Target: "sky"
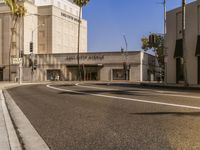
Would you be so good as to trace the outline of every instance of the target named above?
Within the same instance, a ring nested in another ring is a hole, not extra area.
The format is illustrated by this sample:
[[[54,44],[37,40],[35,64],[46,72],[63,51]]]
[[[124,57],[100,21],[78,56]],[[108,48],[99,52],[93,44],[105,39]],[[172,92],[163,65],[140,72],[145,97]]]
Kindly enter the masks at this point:
[[[128,45],[128,51],[134,51],[141,50],[141,38],[146,35],[147,36],[150,32],[155,33],[163,33],[163,15],[164,13],[162,4],[163,0],[90,0],[90,2],[83,10],[83,16],[88,22],[88,52],[115,51],[120,51],[121,47],[125,48],[125,42],[123,36],[125,35]],[[167,0],[167,11],[177,7],[181,7],[182,0]],[[195,0],[185,0],[189,3]]]

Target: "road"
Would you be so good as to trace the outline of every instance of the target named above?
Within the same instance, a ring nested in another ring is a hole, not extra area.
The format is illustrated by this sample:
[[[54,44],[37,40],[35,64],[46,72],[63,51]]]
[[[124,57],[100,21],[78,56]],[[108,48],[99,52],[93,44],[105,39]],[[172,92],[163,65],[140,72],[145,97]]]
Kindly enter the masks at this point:
[[[196,150],[200,149],[200,95],[199,91],[187,91],[164,89],[148,89],[137,87],[114,85],[73,85],[68,84],[64,85],[54,85],[50,86],[42,85],[29,85],[10,89],[9,92],[17,104],[21,109],[44,140],[52,150],[136,150],[166,150],[175,149]]]

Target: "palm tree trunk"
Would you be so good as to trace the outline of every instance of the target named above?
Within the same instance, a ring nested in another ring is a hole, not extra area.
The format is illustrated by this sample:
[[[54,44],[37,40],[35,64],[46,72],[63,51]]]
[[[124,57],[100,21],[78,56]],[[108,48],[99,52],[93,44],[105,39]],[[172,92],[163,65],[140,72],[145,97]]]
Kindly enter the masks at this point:
[[[10,41],[9,56],[9,81],[11,81],[11,55],[13,43],[14,32],[16,31],[14,31],[16,26],[17,20],[18,18],[14,16],[12,16],[11,21],[12,26],[11,29],[11,37]]]
[[[78,81],[82,80],[81,79],[80,64],[80,32],[81,18],[81,7],[82,9],[81,5],[79,11],[79,15],[78,30],[78,35],[77,50],[77,57],[78,71],[77,73],[78,77]]]

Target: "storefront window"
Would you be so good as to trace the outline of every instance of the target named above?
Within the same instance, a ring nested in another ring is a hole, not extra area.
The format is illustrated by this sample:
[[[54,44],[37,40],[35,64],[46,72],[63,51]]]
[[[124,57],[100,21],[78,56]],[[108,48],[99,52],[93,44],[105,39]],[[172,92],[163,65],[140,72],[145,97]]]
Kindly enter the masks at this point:
[[[60,79],[60,70],[47,70],[47,80],[54,81],[59,81]]]
[[[113,80],[126,80],[126,77],[124,69],[113,69]]]

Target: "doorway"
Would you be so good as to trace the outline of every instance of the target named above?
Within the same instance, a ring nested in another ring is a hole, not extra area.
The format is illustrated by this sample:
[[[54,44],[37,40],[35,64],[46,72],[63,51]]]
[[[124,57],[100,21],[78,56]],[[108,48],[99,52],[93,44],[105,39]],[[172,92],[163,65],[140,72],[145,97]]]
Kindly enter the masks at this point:
[[[0,68],[0,81],[3,81],[3,68]]]
[[[179,83],[184,81],[184,71],[183,58],[176,58],[176,83]]]

